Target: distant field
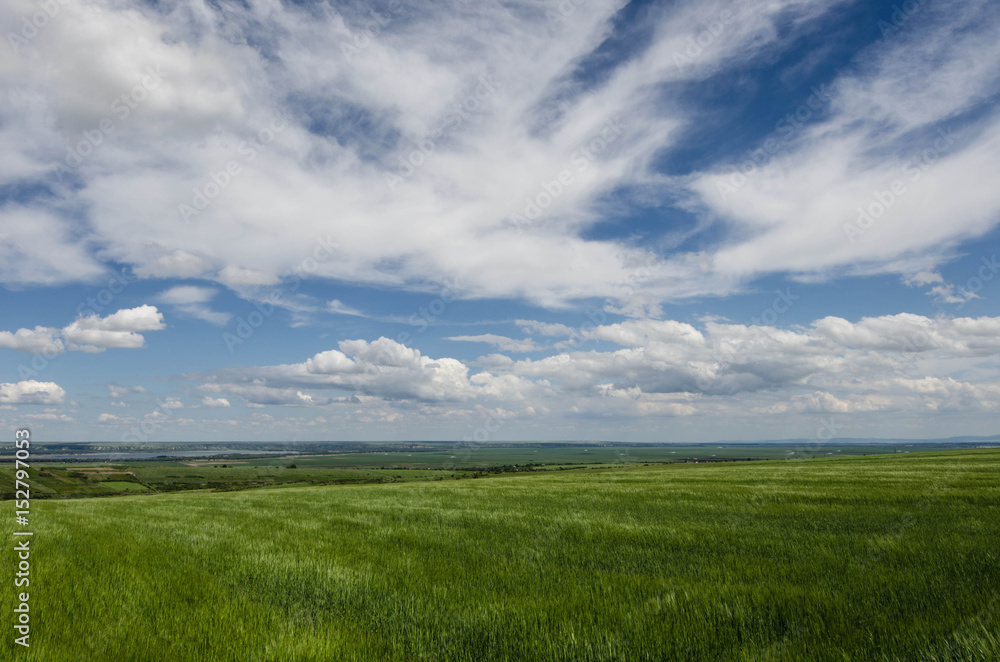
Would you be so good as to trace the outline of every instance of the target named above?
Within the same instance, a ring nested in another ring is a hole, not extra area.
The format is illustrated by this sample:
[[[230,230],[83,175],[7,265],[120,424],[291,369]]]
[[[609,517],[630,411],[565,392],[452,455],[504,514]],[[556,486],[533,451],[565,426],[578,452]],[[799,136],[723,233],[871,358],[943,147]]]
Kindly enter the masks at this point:
[[[121,491],[137,491],[144,492],[149,490],[140,484],[130,482],[112,481],[106,481],[102,483],[103,487]]]
[[[462,660],[1000,660],[1000,451],[960,451],[774,462],[636,466],[452,480],[143,495],[112,499],[40,500],[33,503],[32,648],[15,659],[59,662],[65,660]],[[11,517],[4,517],[0,529],[11,540]],[[4,600],[2,618],[11,623],[11,601]],[[0,658],[14,660],[8,636]]]
[[[219,461],[206,463],[149,461],[118,465],[78,463],[74,464],[36,463],[39,469],[32,473],[32,497],[37,499],[71,497],[114,496],[137,491],[168,492],[211,489],[219,491],[296,484],[345,484],[374,483],[451,478],[455,473],[448,471],[423,471],[359,470],[303,465],[300,469],[293,460],[282,460],[278,466],[259,466]],[[12,465],[0,467],[0,499],[12,499],[14,495]]]
[[[481,477],[485,473],[514,473],[662,463],[750,461],[881,454],[901,454],[970,447],[959,442],[915,443],[839,443],[814,441],[798,443],[696,444],[688,445],[537,442],[494,444],[431,442],[311,442],[299,444],[261,443],[153,443],[139,444],[97,443],[75,444],[50,443],[33,445],[32,466],[41,471],[32,477],[33,498],[68,498],[127,495],[137,492],[169,492],[187,490],[220,491],[277,486],[375,483]],[[12,458],[0,463],[0,500],[13,499]],[[193,452],[218,453],[216,457],[165,457],[160,454]],[[110,454],[141,453],[144,459],[107,459]],[[278,448],[287,448],[288,454],[259,455],[261,451],[276,453]],[[0,453],[13,453],[12,447],[0,443]],[[50,456],[72,454],[73,461]],[[85,457],[86,453],[105,453],[104,457]],[[117,484],[123,482],[137,485],[133,488]]]

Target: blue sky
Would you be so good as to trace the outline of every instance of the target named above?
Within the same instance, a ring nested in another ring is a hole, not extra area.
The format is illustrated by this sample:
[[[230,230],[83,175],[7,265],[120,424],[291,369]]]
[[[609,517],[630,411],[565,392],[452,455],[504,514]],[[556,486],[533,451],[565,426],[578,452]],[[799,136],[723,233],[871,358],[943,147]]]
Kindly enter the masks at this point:
[[[996,251],[1000,216],[999,7],[990,2],[805,0],[632,3],[585,0],[504,3],[388,2],[364,3],[184,2],[53,4],[45,14],[30,0],[12,0],[0,18],[5,36],[0,121],[0,426],[29,427],[38,439],[103,441],[391,439],[696,441],[820,437],[928,437],[996,434],[1000,406],[1000,317]]]

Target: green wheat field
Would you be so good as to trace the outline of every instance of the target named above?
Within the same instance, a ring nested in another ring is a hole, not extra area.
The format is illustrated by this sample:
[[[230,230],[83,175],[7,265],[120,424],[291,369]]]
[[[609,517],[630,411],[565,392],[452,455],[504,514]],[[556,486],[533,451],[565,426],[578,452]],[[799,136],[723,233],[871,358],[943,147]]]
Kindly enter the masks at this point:
[[[13,645],[12,584],[1,615],[7,631],[0,659],[46,662],[89,661],[440,660],[1000,660],[1000,450],[973,450],[787,461],[607,467],[441,480],[122,495],[102,498],[36,500],[32,501],[31,648]],[[12,541],[13,502],[6,501],[1,535]],[[13,577],[14,553],[3,553],[4,577]]]

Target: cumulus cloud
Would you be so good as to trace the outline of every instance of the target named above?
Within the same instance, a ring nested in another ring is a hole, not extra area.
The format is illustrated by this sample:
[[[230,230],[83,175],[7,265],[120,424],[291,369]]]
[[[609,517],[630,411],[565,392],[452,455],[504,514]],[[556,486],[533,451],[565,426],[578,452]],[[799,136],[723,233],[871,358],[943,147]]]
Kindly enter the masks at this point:
[[[255,369],[221,371],[217,379],[201,388],[214,393],[227,392],[239,395],[256,404],[328,404],[333,400],[314,398],[303,391],[310,389],[334,389],[356,395],[374,395],[390,399],[410,399],[430,401],[458,401],[466,399],[471,395],[467,366],[454,358],[433,359],[388,338],[380,338],[374,341],[346,340],[339,344],[340,349],[321,352],[302,363]]]
[[[57,337],[61,331],[57,328],[36,326],[33,330],[22,328],[13,333],[8,331],[0,331],[0,347],[4,347],[30,353],[48,355],[54,355],[64,353],[65,347],[62,340]]]
[[[201,399],[201,406],[212,408],[223,408],[230,407],[230,403],[228,399],[224,398],[215,398],[206,396]]]
[[[633,320],[598,326],[583,333],[585,340],[599,340],[617,345],[620,349],[567,351],[538,359],[515,360],[500,354],[487,355],[467,364],[452,358],[431,358],[389,339],[341,341],[339,349],[318,353],[303,363],[219,371],[200,387],[207,392],[236,394],[257,405],[373,405],[377,402],[434,403],[464,402],[477,406],[508,406],[524,412],[528,402],[564,416],[651,416],[732,415],[748,411],[756,414],[859,413],[882,411],[991,411],[1000,406],[1000,388],[988,379],[961,379],[961,374],[977,366],[990,376],[990,365],[1000,353],[1000,318],[935,318],[902,314],[849,320],[830,316],[793,329],[725,323],[709,317],[699,326],[671,320]]]
[[[473,365],[489,368],[498,368],[510,366],[514,364],[514,360],[509,356],[494,353],[489,355],[482,356],[476,359],[473,363]]]
[[[164,329],[163,317],[156,307],[149,305],[144,305],[133,309],[124,309],[103,318],[96,314],[80,317],[62,330],[62,335],[66,338],[68,349],[90,352],[99,352],[109,348],[142,348],[146,339],[138,332]]]
[[[29,380],[11,383],[0,383],[0,404],[11,405],[55,405],[62,404],[65,399],[65,392],[63,388],[52,382],[42,382]]]
[[[49,356],[60,354],[67,350],[90,352],[100,352],[108,348],[139,348],[144,346],[144,337],[138,332],[164,329],[162,314],[154,306],[144,305],[133,309],[123,309],[105,317],[94,314],[79,317],[65,328],[37,327],[32,330],[22,328],[14,332],[0,331],[0,347]]]
[[[66,414],[53,412],[45,412],[38,414],[27,414],[23,415],[23,418],[34,421],[54,421],[71,423],[76,421],[74,418]]]
[[[202,386],[203,390],[210,392],[225,392],[245,398],[250,406],[276,405],[283,406],[312,406],[328,404],[332,402],[330,398],[315,397],[298,389],[274,387],[259,382],[247,384],[227,384],[223,387],[217,384],[207,384]],[[225,398],[208,398],[216,402],[229,400]]]

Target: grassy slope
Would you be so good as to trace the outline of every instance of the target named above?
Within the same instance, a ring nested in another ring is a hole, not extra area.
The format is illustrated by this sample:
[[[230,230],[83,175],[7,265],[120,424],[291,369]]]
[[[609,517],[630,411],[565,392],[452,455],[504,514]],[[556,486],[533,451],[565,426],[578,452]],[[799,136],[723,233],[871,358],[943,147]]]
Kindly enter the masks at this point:
[[[33,503],[32,649],[22,660],[423,660],[906,659],[1000,659],[1000,550],[1000,451],[982,451],[749,464],[654,466],[455,481],[270,489],[230,493],[189,493]],[[4,552],[0,568],[11,577],[13,553]],[[0,622],[12,622],[10,598],[4,599]],[[1,519],[0,535],[11,541],[9,514]],[[0,645],[0,658],[11,659],[9,635]]]
[[[188,466],[180,462],[139,462],[128,465],[113,465],[80,463],[73,465],[35,463],[36,471],[42,467],[42,473],[32,473],[31,492],[34,499],[69,497],[119,495],[123,489],[117,484],[126,481],[135,483],[139,489],[144,485],[154,491],[166,492],[190,489],[233,489],[298,483],[319,484],[336,484],[394,482],[404,480],[426,480],[451,477],[455,472],[416,470],[412,471],[336,468],[317,466],[304,466],[294,469],[286,468],[295,460],[287,460],[279,465],[246,465],[223,461],[197,466]],[[13,499],[15,495],[13,463],[0,468],[0,499]]]

